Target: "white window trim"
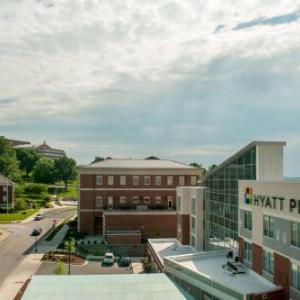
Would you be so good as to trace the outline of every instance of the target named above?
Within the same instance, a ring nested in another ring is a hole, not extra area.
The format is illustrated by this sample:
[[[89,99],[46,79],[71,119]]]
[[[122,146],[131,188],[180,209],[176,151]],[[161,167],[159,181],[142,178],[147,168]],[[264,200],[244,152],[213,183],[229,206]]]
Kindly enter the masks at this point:
[[[150,202],[150,196],[144,196],[143,200],[145,204],[149,204]],[[147,200],[146,201],[146,199],[147,199]]]
[[[126,176],[125,175],[121,175],[120,178],[120,184],[121,186],[125,186],[126,184]],[[122,180],[123,178],[124,180],[125,181]]]
[[[120,204],[126,204],[127,203],[127,199],[126,196],[120,196]]]
[[[185,176],[179,176],[179,184],[180,186],[184,186],[185,184]]]
[[[155,199],[155,203],[157,204],[161,204],[162,200],[162,197],[160,196],[156,196]]]
[[[161,186],[162,182],[162,177],[160,175],[156,175],[158,176],[155,176],[155,185],[157,186]]]
[[[139,176],[138,175],[134,175],[133,177],[132,175],[132,182],[133,186],[138,186],[139,184]],[[136,178],[137,182],[135,180]]]
[[[96,196],[96,200],[95,207],[98,208],[102,208],[103,206],[103,197],[101,196]],[[100,200],[100,205],[98,205],[98,201]]]
[[[144,176],[144,185],[146,186],[150,186],[151,184],[151,177],[149,176]]]
[[[108,178],[108,185],[113,186],[114,184],[114,176],[113,175],[109,175]]]
[[[132,201],[134,204],[138,204],[139,202],[139,197],[137,196],[133,196]]]
[[[167,185],[169,186],[173,186],[174,182],[174,177],[172,176],[167,176]]]
[[[96,185],[103,185],[103,176],[101,175],[96,175]]]

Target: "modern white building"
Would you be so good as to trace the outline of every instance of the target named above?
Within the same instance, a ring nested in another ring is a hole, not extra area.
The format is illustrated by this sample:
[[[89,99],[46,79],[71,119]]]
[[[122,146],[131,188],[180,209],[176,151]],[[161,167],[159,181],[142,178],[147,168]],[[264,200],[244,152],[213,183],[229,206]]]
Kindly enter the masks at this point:
[[[285,293],[285,299],[296,300],[300,299],[300,182],[288,182],[283,180],[269,181],[250,181],[239,181],[239,244],[240,256],[243,261],[255,271],[276,284],[284,287]]]

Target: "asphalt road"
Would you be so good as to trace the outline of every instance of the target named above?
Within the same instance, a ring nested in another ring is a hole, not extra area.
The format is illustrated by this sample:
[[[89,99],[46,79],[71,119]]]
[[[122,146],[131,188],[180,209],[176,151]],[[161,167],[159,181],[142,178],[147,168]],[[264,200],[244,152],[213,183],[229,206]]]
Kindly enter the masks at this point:
[[[0,225],[0,229],[1,228],[7,231],[10,235],[4,240],[0,242],[0,286],[7,277],[17,266],[21,261],[25,252],[29,248],[33,245],[35,241],[35,237],[31,237],[31,233],[34,227],[41,227],[43,230],[43,234],[47,232],[52,226],[54,218],[58,221],[67,217],[72,216],[76,214],[76,208],[60,208],[51,210],[45,212],[45,219],[38,221],[31,221],[27,223],[13,224]]]

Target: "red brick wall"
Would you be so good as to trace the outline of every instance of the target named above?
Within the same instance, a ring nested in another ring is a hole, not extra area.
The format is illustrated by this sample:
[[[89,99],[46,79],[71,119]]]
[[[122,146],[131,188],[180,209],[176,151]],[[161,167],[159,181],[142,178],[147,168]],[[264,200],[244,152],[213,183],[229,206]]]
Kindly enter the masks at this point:
[[[240,237],[239,238],[239,257],[241,262],[244,262],[244,239]]]
[[[190,215],[188,215],[178,214],[177,217],[177,238],[181,243],[186,245],[190,244]]]
[[[255,294],[253,300],[283,300],[287,299],[288,300],[287,298],[284,298],[284,293],[283,289],[280,288],[280,289],[272,291],[267,292],[265,293]]]
[[[140,230],[143,238],[176,238],[176,214],[138,214],[128,214],[110,215],[104,213],[105,223],[105,230]]]
[[[168,190],[149,190],[151,191],[143,190],[132,190],[128,191],[116,190],[109,191],[80,191],[80,209],[95,209],[95,201],[97,196],[101,196],[103,199],[103,208],[107,210],[108,202],[108,197],[113,197],[113,209],[128,208],[134,208],[138,205],[146,205],[150,208],[168,208],[168,197],[172,197],[172,209],[176,209],[176,190],[166,191]],[[121,205],[120,201],[120,197],[126,196],[126,203]],[[155,202],[155,196],[161,196],[161,204]],[[133,197],[139,197],[139,204],[133,203]],[[150,197],[150,203],[146,204],[144,201],[144,197]]]
[[[140,234],[136,234],[136,235],[131,234],[125,235],[127,234],[120,235],[116,235],[110,234],[106,236],[106,240],[108,244],[141,244],[141,236]]]
[[[291,272],[290,267],[290,263],[289,259],[282,256],[277,253],[274,253],[274,284],[278,285],[283,287],[284,291],[284,296],[283,300],[287,299],[288,300],[289,298],[289,289],[291,281],[290,274]]]
[[[92,212],[94,211],[86,212],[82,212],[81,210],[80,215],[80,232],[88,234],[103,234],[102,228],[103,224],[103,216],[102,212]]]
[[[96,185],[96,175],[92,174],[80,174],[80,188],[115,188],[119,189],[126,188],[156,188],[154,189],[161,188],[176,188],[179,184],[179,176],[185,176],[185,185],[187,186],[191,185],[191,176],[195,175],[157,175],[161,177],[161,185],[155,185],[155,179],[156,175],[149,175],[145,174],[143,175],[139,175],[139,185],[133,185],[133,175],[112,175],[114,178],[114,185],[108,185],[108,176],[112,176],[105,174],[100,174],[103,178],[103,185]],[[126,185],[120,185],[120,176],[126,176]],[[144,176],[150,176],[150,185],[144,185]],[[173,176],[173,185],[167,185],[167,176]],[[199,176],[196,177],[199,179]]]
[[[252,245],[252,269],[259,274],[262,275],[263,265],[263,248],[260,246],[254,243]]]

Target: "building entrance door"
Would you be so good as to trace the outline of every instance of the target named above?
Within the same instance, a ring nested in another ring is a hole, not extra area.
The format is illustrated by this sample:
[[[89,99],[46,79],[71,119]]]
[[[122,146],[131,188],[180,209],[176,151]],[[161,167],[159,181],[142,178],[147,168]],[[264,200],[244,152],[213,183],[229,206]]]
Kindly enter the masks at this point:
[[[113,209],[113,198],[114,197],[110,196],[108,198],[108,209]]]

